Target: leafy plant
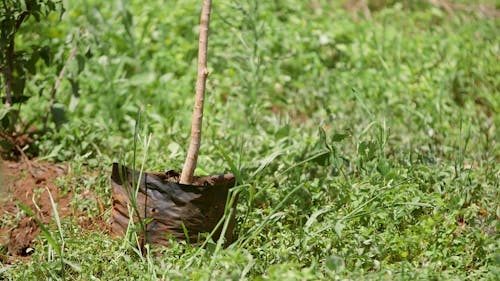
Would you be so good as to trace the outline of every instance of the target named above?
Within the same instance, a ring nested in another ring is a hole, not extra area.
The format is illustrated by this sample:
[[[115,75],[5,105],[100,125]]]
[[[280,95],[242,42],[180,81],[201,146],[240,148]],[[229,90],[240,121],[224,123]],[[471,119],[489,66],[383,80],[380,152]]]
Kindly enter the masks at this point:
[[[37,74],[37,64],[41,59],[47,67],[52,64],[53,51],[50,46],[46,45],[29,44],[20,49],[15,44],[19,42],[15,39],[23,32],[22,28],[25,23],[32,18],[37,22],[43,21],[53,12],[59,12],[60,17],[64,11],[61,0],[28,0],[24,1],[10,0],[0,2],[0,61],[1,81],[4,86],[5,91],[2,95],[2,108],[0,108],[0,128],[2,131],[0,137],[5,148],[6,143],[13,145],[12,135],[16,130],[20,120],[21,105],[25,103],[33,94],[26,90],[27,81],[32,77]]]

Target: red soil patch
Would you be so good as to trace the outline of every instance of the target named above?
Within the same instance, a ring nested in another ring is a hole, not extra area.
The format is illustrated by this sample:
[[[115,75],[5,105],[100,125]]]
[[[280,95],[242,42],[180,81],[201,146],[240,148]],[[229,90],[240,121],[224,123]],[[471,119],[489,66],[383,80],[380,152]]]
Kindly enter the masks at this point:
[[[0,226],[0,245],[6,245],[8,257],[1,254],[0,261],[7,262],[13,257],[27,256],[32,253],[33,240],[41,232],[35,220],[27,215],[21,218],[16,217],[21,211],[17,204],[19,202],[33,210],[40,221],[46,225],[52,222],[53,217],[52,206],[49,195],[49,190],[58,208],[58,213],[61,218],[69,216],[76,218],[81,226],[85,229],[105,229],[105,222],[100,218],[92,222],[82,213],[75,210],[70,205],[73,195],[72,188],[68,188],[69,191],[61,191],[57,186],[54,180],[66,176],[68,169],[67,165],[32,161],[14,162],[2,161],[0,165],[0,215],[1,219]],[[93,198],[93,194],[84,194]]]

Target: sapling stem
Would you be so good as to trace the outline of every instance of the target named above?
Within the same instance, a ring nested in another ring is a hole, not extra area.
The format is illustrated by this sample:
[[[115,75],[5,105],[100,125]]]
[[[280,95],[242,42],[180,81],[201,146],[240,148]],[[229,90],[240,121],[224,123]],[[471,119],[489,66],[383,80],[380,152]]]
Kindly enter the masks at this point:
[[[195,101],[192,118],[191,136],[190,143],[185,163],[181,173],[180,182],[182,184],[192,184],[194,171],[196,167],[201,140],[204,97],[206,84],[206,80],[208,75],[207,62],[207,51],[209,27],[211,4],[211,0],[204,0],[200,20],[199,40],[198,59],[198,66],[196,88]]]

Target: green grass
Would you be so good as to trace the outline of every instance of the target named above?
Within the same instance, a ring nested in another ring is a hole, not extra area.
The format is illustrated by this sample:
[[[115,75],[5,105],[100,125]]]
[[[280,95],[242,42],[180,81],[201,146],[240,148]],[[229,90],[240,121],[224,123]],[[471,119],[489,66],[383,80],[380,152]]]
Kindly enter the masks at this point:
[[[45,236],[39,236],[32,260],[0,268],[0,277],[15,280],[67,279],[72,280],[240,280],[337,280],[494,280],[500,275],[499,220],[500,215],[498,130],[500,105],[499,18],[485,16],[476,6],[481,2],[493,10],[498,1],[455,1],[469,7],[450,14],[426,1],[388,1],[372,14],[372,20],[357,19],[341,7],[340,1],[318,1],[319,7],[308,1],[214,1],[209,44],[209,75],[201,153],[196,171],[200,174],[233,171],[241,186],[237,218],[238,241],[219,251],[215,240],[202,249],[177,242],[169,248],[155,249],[141,257],[133,245],[97,232],[82,232],[74,218],[62,218],[48,228],[64,243],[64,264]],[[188,143],[196,73],[197,35],[200,1],[66,1],[64,18],[37,27],[46,35],[36,40],[59,49],[56,59],[64,62],[72,46],[66,42],[68,34],[78,39],[78,49],[86,65],[80,73],[76,59],[70,66],[69,74],[79,85],[78,96],[66,80],[55,98],[66,111],[69,122],[40,138],[41,159],[70,162],[73,174],[60,184],[81,193],[90,189],[110,207],[110,163],[121,160],[132,164],[136,114],[142,109],[137,159],[144,157],[146,170],[181,169]],[[46,76],[34,77],[28,89],[46,96],[32,98],[22,111],[26,120],[40,120],[46,110],[48,90],[57,68],[46,70]],[[91,217],[99,215],[97,204],[76,198],[74,208],[85,208]],[[29,45],[34,35],[19,38],[19,46]],[[152,134],[147,154],[140,149]]]

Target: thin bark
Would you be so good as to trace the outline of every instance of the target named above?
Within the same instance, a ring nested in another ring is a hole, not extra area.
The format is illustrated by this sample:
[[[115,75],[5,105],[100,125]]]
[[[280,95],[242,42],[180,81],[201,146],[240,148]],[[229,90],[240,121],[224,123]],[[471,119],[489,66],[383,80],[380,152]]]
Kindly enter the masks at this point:
[[[207,62],[207,52],[210,14],[211,4],[211,0],[204,0],[201,15],[200,24],[198,62],[198,69],[196,87],[195,103],[193,112],[190,144],[184,167],[181,174],[180,181],[181,184],[190,184],[192,183],[194,171],[196,167],[201,140],[202,124],[204,97],[207,75],[208,77]]]

